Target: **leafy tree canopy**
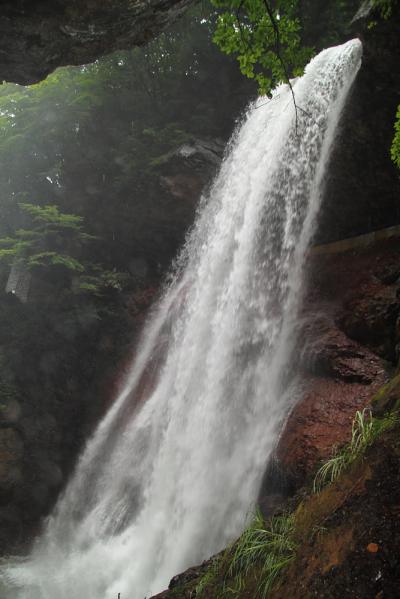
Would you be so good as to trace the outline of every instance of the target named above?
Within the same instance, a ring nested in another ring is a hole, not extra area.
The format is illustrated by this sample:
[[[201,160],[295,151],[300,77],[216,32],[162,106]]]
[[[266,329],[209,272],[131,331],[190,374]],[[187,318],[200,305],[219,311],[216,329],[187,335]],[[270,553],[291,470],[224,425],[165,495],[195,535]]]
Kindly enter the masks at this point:
[[[280,82],[288,82],[290,78],[301,74],[314,52],[339,42],[348,31],[350,20],[358,6],[357,0],[332,0],[322,5],[314,0],[229,0],[212,0],[213,5],[217,7],[219,14],[217,19],[214,40],[223,52],[236,56],[242,73],[257,82],[260,93],[269,95],[274,87]]]
[[[270,94],[272,89],[280,82],[289,80],[289,76],[296,76],[301,74],[305,65],[312,56],[313,50],[303,45],[300,33],[301,29],[300,21],[296,13],[297,5],[296,0],[280,0],[272,6],[268,0],[213,0],[213,4],[217,7],[224,10],[218,17],[214,40],[224,53],[236,55],[239,62],[241,72],[249,78],[254,78],[257,82],[261,93]]]

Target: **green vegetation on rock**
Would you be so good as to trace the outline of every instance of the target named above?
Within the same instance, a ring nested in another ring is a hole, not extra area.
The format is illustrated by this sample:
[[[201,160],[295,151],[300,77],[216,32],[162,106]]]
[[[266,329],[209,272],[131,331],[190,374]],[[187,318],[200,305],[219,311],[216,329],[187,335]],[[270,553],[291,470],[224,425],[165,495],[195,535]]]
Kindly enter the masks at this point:
[[[357,411],[352,424],[351,442],[338,451],[326,462],[321,467],[316,474],[313,485],[314,492],[320,492],[325,485],[334,482],[339,477],[343,470],[348,467],[363,454],[370,445],[385,431],[393,427],[399,421],[399,417],[397,413],[390,413],[380,418],[374,417],[369,409],[365,409],[362,411]]]
[[[393,161],[399,169],[400,167],[400,104],[397,111],[395,126],[395,134],[392,145],[391,150],[391,156]]]
[[[251,522],[236,542],[223,553],[212,558],[206,571],[197,582],[195,589],[195,596],[201,598],[211,597],[221,599],[238,596],[250,585],[254,590],[255,596],[266,599],[271,589],[287,566],[294,558],[297,548],[297,544],[294,538],[294,523],[293,514],[281,514],[265,519],[261,512],[257,510]]]
[[[227,590],[234,595],[235,591],[239,591],[243,588],[245,579],[256,568],[257,590],[257,596],[263,599],[267,597],[277,579],[282,572],[294,558],[297,547],[293,534],[294,530],[294,523],[293,514],[276,515],[266,521],[261,513],[257,511],[255,516],[249,527],[243,532],[233,549],[230,563],[227,574],[230,581],[226,583]]]

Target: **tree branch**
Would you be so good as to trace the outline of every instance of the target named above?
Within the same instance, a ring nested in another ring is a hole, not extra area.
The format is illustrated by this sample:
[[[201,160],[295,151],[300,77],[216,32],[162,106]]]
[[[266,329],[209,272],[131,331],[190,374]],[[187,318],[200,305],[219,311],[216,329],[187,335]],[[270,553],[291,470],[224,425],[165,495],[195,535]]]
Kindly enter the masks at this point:
[[[282,56],[281,51],[281,43],[279,27],[276,21],[273,10],[269,4],[267,0],[263,0],[264,5],[272,26],[274,31],[275,41],[275,52],[280,62],[288,85],[292,96],[295,112],[296,134],[298,130],[298,108],[293,87],[290,81],[289,73],[285,62]]]

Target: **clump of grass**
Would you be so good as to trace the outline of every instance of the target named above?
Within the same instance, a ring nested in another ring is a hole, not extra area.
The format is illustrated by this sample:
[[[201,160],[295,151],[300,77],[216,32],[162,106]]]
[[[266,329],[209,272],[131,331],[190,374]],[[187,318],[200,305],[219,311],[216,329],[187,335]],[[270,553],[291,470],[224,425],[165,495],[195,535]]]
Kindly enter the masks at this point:
[[[294,528],[294,519],[292,514],[285,514],[272,517],[267,523],[258,509],[253,520],[249,526],[243,533],[232,549],[232,556],[226,575],[225,590],[226,594],[237,594],[244,586],[246,577],[255,571],[258,583],[257,598],[266,599],[276,579],[294,558],[297,547],[293,534]],[[227,582],[231,580],[231,586]]]
[[[396,414],[389,414],[382,418],[373,417],[370,410],[366,409],[362,411],[357,411],[352,426],[352,434],[350,443],[337,452],[326,462],[321,467],[318,471],[314,479],[313,488],[314,492],[320,492],[324,486],[335,481],[346,468],[365,452],[366,449],[385,431],[393,427],[400,417]]]
[[[195,597],[199,599],[203,593],[217,578],[220,572],[220,565],[221,557],[217,556],[212,559],[211,563],[206,571],[200,579],[195,588]]]

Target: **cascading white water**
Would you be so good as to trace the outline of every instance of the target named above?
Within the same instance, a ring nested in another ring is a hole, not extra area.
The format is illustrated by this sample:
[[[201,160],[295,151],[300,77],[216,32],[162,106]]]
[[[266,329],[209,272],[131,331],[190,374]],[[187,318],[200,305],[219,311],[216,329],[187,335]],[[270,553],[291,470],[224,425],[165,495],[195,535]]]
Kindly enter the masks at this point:
[[[320,202],[324,174],[342,106],[359,66],[362,44],[357,40],[322,52],[308,65],[304,76],[293,83],[298,109],[297,127],[291,93],[287,85],[279,86],[270,101],[263,97],[253,104],[236,135],[208,198],[204,199],[197,219],[173,277],[146,328],[137,357],[122,392],[88,444],[73,477],[29,557],[3,564],[0,574],[5,596],[15,599],[116,599],[119,591],[123,599],[141,599],[165,588],[173,575],[215,553],[241,532],[248,514],[256,500],[267,458],[276,442],[279,426],[288,407],[286,370],[295,338],[294,323],[301,290],[302,267]],[[155,358],[152,389],[141,403],[134,402],[136,391]]]

